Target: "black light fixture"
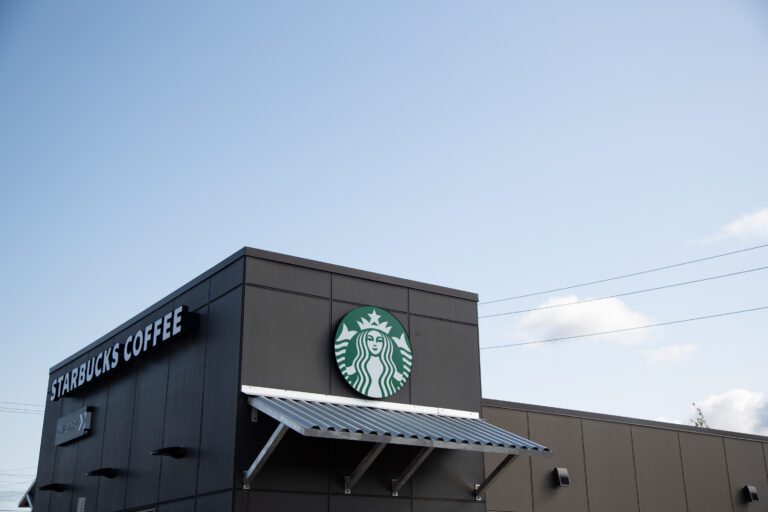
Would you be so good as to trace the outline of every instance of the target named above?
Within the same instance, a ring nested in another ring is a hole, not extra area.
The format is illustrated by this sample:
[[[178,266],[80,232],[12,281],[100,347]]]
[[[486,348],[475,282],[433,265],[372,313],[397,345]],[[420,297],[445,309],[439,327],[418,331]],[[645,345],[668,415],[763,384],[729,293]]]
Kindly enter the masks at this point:
[[[187,452],[185,448],[176,446],[169,447],[165,447],[157,449],[150,451],[150,455],[155,456],[165,456],[177,459],[185,457]]]
[[[743,489],[744,498],[747,503],[759,501],[759,495],[756,486],[752,485],[746,485]]]
[[[553,471],[553,475],[554,485],[557,487],[563,487],[570,486],[571,482],[568,469],[563,467],[556,467]]]
[[[66,484],[58,483],[50,483],[44,485],[37,488],[38,491],[50,491],[59,493],[64,491],[68,488]]]
[[[117,475],[117,471],[115,468],[106,467],[100,468],[86,472],[85,475],[87,477],[98,477],[113,478]]]

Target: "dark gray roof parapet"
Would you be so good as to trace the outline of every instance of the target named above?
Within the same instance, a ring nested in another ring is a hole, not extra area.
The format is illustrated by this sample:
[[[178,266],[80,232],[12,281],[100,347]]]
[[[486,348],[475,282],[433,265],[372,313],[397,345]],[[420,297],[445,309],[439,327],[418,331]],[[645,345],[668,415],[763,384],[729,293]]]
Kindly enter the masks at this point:
[[[759,435],[721,430],[696,427],[688,425],[679,424],[596,413],[537,405],[483,398],[482,402],[483,406],[563,416],[585,419],[664,429],[691,433],[757,441],[767,443],[768,437]]]
[[[327,272],[370,280],[440,294],[477,302],[479,296],[475,293],[425,283],[356,269],[283,254],[245,247],[244,251],[247,256],[284,263]]]
[[[468,292],[375,273],[316,261],[253,248],[246,247],[241,249],[192,280],[132,317],[85,347],[50,368],[50,373],[54,372],[98,346],[175,297],[189,290],[239,259],[247,256],[344,275],[396,285],[477,302],[479,296],[475,293]]]

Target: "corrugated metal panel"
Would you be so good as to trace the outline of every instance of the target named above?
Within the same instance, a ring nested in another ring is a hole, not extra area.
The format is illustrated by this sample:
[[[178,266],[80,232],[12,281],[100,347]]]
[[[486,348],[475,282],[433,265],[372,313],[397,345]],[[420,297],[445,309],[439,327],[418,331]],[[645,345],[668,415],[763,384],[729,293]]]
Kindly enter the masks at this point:
[[[454,417],[360,406],[260,396],[248,398],[251,406],[279,421],[300,434],[307,436],[420,446],[429,446],[440,448],[515,454],[549,455],[549,449],[532,441],[497,427],[481,419]]]

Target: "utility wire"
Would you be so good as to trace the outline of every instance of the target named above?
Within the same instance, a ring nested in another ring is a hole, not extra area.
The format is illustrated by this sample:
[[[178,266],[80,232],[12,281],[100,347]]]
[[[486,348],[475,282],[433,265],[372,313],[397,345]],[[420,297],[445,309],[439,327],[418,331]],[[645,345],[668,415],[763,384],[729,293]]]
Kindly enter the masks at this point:
[[[16,405],[28,406],[35,407],[44,407],[40,404],[26,403],[21,402],[1,401],[0,402],[0,406],[4,406],[5,404]]]
[[[679,267],[732,255],[768,247],[768,243],[756,246],[750,247],[738,250],[674,264],[622,275],[602,279],[548,290],[541,291],[483,302],[478,303],[478,305],[483,305],[513,300],[557,292],[621,279]]]
[[[3,406],[5,405],[0,404],[0,409],[2,409],[12,411],[22,411],[37,412],[42,413],[43,411],[39,409],[38,409],[23,407]]]
[[[10,409],[0,408],[0,413],[19,414],[38,415],[42,415],[43,413],[44,412],[38,411],[24,410]]]
[[[650,288],[594,298],[581,300],[560,304],[556,304],[537,307],[481,316],[478,318],[490,318],[517,314],[547,309],[557,308],[609,299],[622,297],[639,294],[703,282],[729,277],[740,275],[763,270],[768,269],[768,265],[762,267],[754,268],[736,272],[707,277],[699,279]]]
[[[600,332],[560,337],[527,342],[523,342],[499,345],[483,347],[479,350],[485,350],[512,347],[528,345],[540,344],[570,340],[609,334],[619,333],[669,325],[678,324],[721,317],[751,312],[768,309],[768,305],[754,308],[691,318],[658,323]]]

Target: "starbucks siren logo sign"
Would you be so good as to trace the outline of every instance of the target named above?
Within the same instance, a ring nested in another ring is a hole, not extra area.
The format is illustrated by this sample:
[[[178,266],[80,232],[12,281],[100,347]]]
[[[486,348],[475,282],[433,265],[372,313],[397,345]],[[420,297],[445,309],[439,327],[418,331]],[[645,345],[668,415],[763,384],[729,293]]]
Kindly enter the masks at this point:
[[[373,398],[384,398],[392,395],[401,389],[408,380],[412,366],[412,351],[410,342],[404,328],[394,316],[384,309],[367,306],[355,309],[346,314],[337,328],[334,347],[336,361],[342,375],[349,385],[363,395]]]

